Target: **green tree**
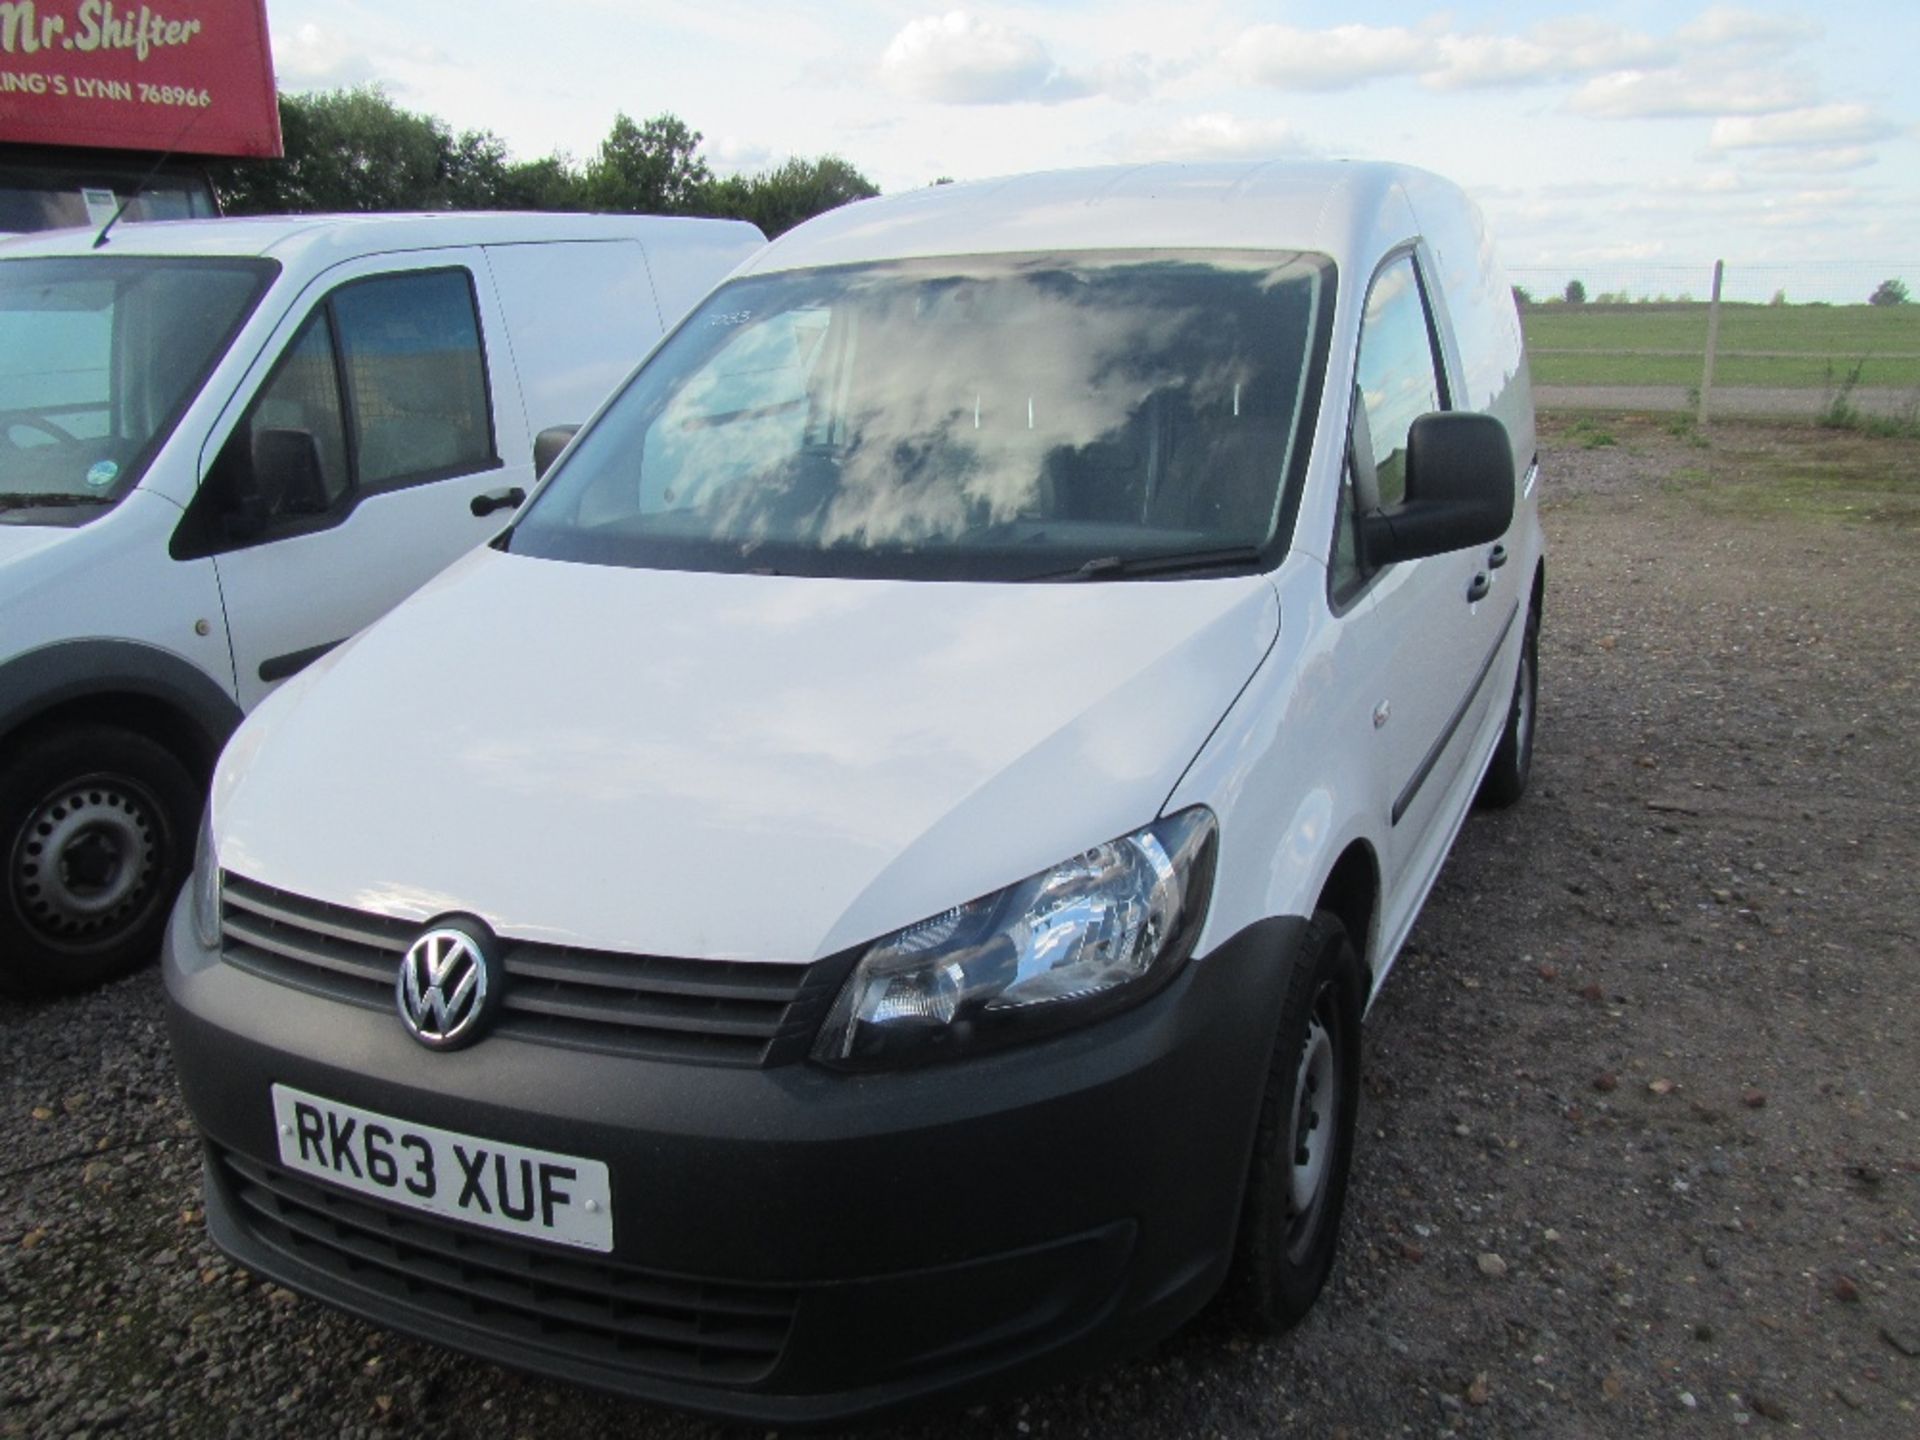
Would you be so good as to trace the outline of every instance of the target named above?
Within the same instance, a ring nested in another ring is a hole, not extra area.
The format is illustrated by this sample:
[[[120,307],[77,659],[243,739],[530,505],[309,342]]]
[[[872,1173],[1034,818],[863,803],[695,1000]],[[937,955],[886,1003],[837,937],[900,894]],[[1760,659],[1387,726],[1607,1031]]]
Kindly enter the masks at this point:
[[[1583,282],[1576,278],[1568,281],[1563,293],[1564,300],[1567,304],[1574,305],[1584,304],[1587,299],[1587,292]]]
[[[583,194],[589,207],[600,211],[669,214],[692,214],[712,180],[710,168],[696,153],[702,137],[677,117],[666,113],[637,124],[620,112],[595,157],[586,165]]]
[[[510,157],[505,142],[490,132],[465,132],[456,138],[448,139],[444,148],[441,197],[446,208],[462,210],[497,208],[500,204],[500,192],[510,164]]]
[[[505,143],[489,132],[466,131],[456,137],[440,119],[400,108],[380,87],[371,87],[278,97],[285,154],[275,161],[230,162],[216,168],[214,179],[225,211],[234,214],[301,213],[320,211],[358,212],[487,207],[498,203],[498,189],[508,161]]]
[[[1910,296],[1908,286],[1899,278],[1891,278],[1880,283],[1869,297],[1868,304],[1875,306],[1888,306],[1908,303]]]
[[[497,208],[511,210],[554,211],[579,211],[587,208],[583,176],[566,155],[555,154],[541,159],[510,164],[503,173],[496,195]]]
[[[771,238],[812,217],[852,201],[879,195],[878,187],[847,162],[833,155],[810,160],[794,158],[777,167],[750,177],[732,176],[707,186],[703,209],[709,213],[750,220]]]
[[[877,187],[849,163],[835,156],[792,160],[757,175],[716,180],[698,151],[702,136],[670,113],[637,123],[622,112],[584,169],[561,153],[529,161],[515,161],[502,138],[488,131],[453,132],[438,118],[404,110],[376,86],[279,98],[286,155],[277,161],[228,162],[215,168],[215,182],[225,209],[232,214],[492,209],[722,215],[750,219],[771,237],[824,210],[878,193]]]

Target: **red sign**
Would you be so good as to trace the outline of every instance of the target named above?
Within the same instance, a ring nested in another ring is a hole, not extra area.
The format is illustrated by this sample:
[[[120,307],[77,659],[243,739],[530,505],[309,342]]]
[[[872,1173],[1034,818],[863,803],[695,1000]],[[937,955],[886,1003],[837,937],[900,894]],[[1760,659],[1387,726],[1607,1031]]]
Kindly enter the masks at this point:
[[[232,156],[278,157],[282,147],[264,0],[0,0],[0,142]]]

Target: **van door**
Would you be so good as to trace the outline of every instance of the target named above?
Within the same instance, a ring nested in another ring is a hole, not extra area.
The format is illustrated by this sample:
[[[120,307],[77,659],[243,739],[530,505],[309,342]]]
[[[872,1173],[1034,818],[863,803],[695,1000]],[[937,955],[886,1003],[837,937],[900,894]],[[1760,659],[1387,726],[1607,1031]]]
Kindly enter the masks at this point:
[[[1416,417],[1450,407],[1445,372],[1416,257],[1405,252],[1384,264],[1372,280],[1362,321],[1341,516],[1330,566],[1335,604],[1352,604],[1351,621],[1368,629],[1370,719],[1380,739],[1378,804],[1387,812],[1391,873],[1401,890],[1389,896],[1384,921],[1392,934],[1395,906],[1422,892],[1431,869],[1438,864],[1464,802],[1460,791],[1490,695],[1507,688],[1486,678],[1501,637],[1495,609],[1507,596],[1489,589],[1485,546],[1369,570],[1354,541],[1355,516],[1404,498],[1407,433]]]
[[[364,259],[331,270],[291,312],[224,416],[204,456],[200,490],[175,538],[175,556],[213,555],[225,604],[240,703],[248,710],[276,684],[365,626],[471,547],[491,537],[508,518],[511,491],[531,484],[530,448],[513,369],[496,300],[478,249],[453,249]]]

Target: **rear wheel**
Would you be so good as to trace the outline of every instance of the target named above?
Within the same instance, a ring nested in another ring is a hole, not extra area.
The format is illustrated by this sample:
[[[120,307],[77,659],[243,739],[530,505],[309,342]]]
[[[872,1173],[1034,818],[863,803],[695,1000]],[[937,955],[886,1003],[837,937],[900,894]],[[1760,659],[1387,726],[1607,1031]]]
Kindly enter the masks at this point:
[[[1507,724],[1480,788],[1479,802],[1490,808],[1505,808],[1518,802],[1524,794],[1530,774],[1537,709],[1537,654],[1539,623],[1538,609],[1529,609]]]
[[[1230,1308],[1249,1326],[1275,1334],[1305,1317],[1327,1280],[1334,1258],[1353,1148],[1358,1092],[1360,1019],[1366,998],[1360,965],[1340,920],[1323,911],[1315,916],[1296,957],[1267,1078],[1227,1296]]]
[[[86,725],[29,738],[0,773],[0,857],[7,866],[0,892],[0,990],[19,995],[62,993],[92,986],[144,964],[156,954],[167,914],[190,865],[193,828],[200,804],[198,787],[172,752],[141,735],[109,726]]]

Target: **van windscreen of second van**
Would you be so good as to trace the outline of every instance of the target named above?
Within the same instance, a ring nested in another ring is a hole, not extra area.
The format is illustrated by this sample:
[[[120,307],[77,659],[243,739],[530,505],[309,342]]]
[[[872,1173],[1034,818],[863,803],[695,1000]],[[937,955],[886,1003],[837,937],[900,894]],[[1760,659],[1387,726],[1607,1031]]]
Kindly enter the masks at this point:
[[[1307,441],[1334,275],[1325,258],[1210,252],[1105,252],[913,261],[753,275],[722,288],[684,324],[581,439],[506,542],[512,552],[578,562],[663,568],[934,579],[1064,579],[1133,573],[1214,573],[1256,566],[1275,540]]]
[[[96,257],[34,257],[0,262],[0,523],[77,524],[102,512],[128,493],[279,268],[272,261],[105,255]]]

